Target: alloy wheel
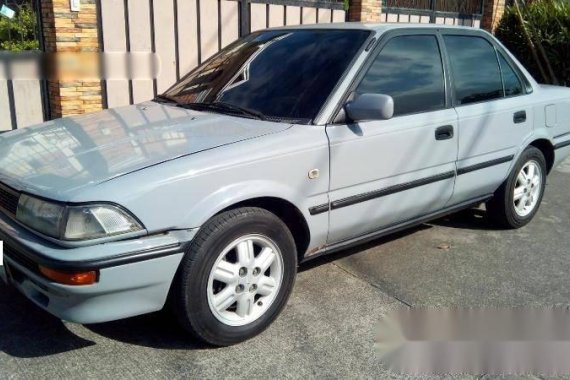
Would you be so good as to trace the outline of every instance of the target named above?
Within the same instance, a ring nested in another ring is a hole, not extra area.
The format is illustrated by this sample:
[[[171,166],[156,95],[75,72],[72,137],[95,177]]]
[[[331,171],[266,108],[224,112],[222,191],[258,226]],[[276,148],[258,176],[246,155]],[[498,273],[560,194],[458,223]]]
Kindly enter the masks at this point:
[[[513,199],[515,212],[521,217],[525,217],[532,213],[536,207],[540,199],[542,188],[542,173],[540,165],[536,161],[532,160],[525,164],[518,174],[515,185]]]
[[[252,323],[263,315],[269,308],[279,293],[284,273],[284,269],[282,253],[275,243],[263,235],[246,235],[235,240],[227,246],[223,250],[212,267],[208,281],[207,296],[210,309],[214,316],[221,322],[230,326],[242,326]]]

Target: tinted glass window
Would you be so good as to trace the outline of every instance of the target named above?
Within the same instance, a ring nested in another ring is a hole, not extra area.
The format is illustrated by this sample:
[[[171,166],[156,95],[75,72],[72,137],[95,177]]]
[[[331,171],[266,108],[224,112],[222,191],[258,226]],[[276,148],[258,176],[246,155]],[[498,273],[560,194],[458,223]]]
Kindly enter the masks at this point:
[[[503,90],[501,77],[497,58],[494,47],[483,38],[466,36],[444,36],[445,41],[451,64],[455,89],[456,98],[460,104],[465,104],[491,100],[503,97]]]
[[[512,96],[519,95],[523,93],[523,88],[522,84],[514,71],[512,67],[507,61],[502,54],[499,54],[499,58],[503,80],[504,84],[505,96]]]
[[[301,122],[310,120],[314,118],[370,33],[362,30],[297,30],[293,31],[281,30],[254,33],[232,44],[189,74],[164,95],[181,104],[198,103],[202,104],[226,103],[260,113],[269,118],[295,120]]]
[[[393,96],[395,107],[395,115],[409,114],[445,108],[445,91],[444,78],[441,57],[437,40],[435,36],[402,36],[394,38],[388,42],[377,57],[357,89],[357,93],[375,93]]]

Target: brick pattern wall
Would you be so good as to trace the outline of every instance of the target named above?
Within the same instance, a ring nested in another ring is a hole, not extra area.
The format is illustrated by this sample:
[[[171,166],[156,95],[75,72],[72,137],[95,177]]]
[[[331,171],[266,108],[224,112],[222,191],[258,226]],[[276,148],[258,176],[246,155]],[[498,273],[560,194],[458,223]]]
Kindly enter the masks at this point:
[[[45,46],[46,53],[58,53],[58,57],[66,54],[72,59],[97,61],[97,54],[100,50],[97,23],[97,9],[95,0],[81,0],[81,10],[77,12],[71,12],[69,0],[41,0],[41,8]],[[103,100],[100,80],[93,78],[86,80],[79,80],[75,78],[66,79],[66,74],[59,69],[48,82],[48,92],[52,118],[98,111],[102,109]]]
[[[504,13],[506,0],[486,0],[484,3],[484,11],[481,22],[481,27],[486,30],[490,32],[494,32],[500,21]]]
[[[370,23],[379,23],[381,14],[381,0],[352,0],[349,7],[348,16],[349,21],[354,21]]]

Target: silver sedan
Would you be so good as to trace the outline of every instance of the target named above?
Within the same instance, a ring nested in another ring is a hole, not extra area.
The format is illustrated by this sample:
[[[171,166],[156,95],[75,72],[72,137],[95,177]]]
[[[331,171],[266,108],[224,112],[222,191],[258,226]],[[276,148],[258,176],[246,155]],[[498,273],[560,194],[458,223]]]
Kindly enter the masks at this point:
[[[4,278],[40,307],[65,320],[81,323],[97,323],[149,313],[171,305],[183,326],[196,337],[215,345],[231,345],[252,337],[264,330],[282,311],[293,288],[298,263],[486,202],[489,220],[503,228],[519,228],[530,222],[541,204],[548,172],[570,153],[570,89],[537,84],[520,63],[492,36],[477,29],[422,25],[382,25],[340,24],[278,28],[256,32],[228,46],[152,101],[82,116],[65,118],[0,135],[0,240],[4,241],[0,267]]]

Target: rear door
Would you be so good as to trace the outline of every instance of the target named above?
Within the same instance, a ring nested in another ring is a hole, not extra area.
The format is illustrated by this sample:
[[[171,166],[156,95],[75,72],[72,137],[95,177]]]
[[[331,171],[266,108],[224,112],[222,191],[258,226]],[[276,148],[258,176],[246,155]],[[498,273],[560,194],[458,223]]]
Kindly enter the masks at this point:
[[[456,204],[472,200],[491,194],[497,189],[507,176],[517,153],[525,140],[532,132],[533,111],[527,95],[527,89],[519,74],[513,67],[506,56],[494,46],[493,42],[479,32],[466,35],[454,34],[454,30],[442,31],[442,33],[451,71],[453,98],[459,121],[459,144],[456,187],[450,204]]]
[[[446,94],[445,71],[441,56],[440,42],[434,30],[419,30],[414,33],[402,32],[384,37],[375,57],[364,70],[353,86],[353,96],[366,93],[386,94],[393,97],[395,104],[395,114],[392,119],[357,122],[340,122],[326,127],[330,143],[331,174],[330,191],[331,203],[329,245],[366,235],[380,229],[428,214],[444,207],[452,195],[455,177],[455,163],[457,156],[457,116]]]

